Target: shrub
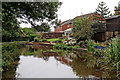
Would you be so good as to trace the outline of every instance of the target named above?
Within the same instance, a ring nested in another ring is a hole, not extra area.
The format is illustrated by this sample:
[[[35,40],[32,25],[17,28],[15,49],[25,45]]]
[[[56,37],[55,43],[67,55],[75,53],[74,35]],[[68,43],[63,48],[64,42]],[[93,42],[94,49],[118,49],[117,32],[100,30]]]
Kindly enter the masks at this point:
[[[34,40],[36,42],[38,42],[38,37],[35,37]]]
[[[47,40],[48,39],[43,39],[42,42],[46,42]]]
[[[14,63],[14,62],[19,60],[19,58],[20,52],[16,50],[20,50],[18,49],[22,46],[16,42],[12,43],[14,44],[6,44],[2,45],[2,65],[3,71],[9,70],[10,65]]]
[[[72,30],[73,32],[73,36],[76,40],[78,43],[80,40],[84,40],[91,39],[91,38],[94,34],[94,30],[91,25],[92,25],[92,21],[88,20],[90,19],[84,18],[80,18],[82,19],[75,19],[73,22],[73,26],[74,26]]]
[[[58,42],[62,42],[61,38],[60,40],[59,38]]]
[[[92,40],[88,40],[87,42],[88,44],[87,48],[88,46],[88,52],[93,53],[94,51],[94,44]]]

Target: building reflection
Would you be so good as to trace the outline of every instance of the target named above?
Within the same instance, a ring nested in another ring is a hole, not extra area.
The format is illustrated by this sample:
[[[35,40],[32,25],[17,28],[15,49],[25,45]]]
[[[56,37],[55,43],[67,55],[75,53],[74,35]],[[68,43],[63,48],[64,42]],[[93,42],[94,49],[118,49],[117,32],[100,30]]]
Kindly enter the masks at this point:
[[[95,66],[94,68],[94,60],[92,57],[93,60],[89,60],[90,58],[89,59],[86,55],[86,58],[81,57],[83,58],[81,58],[77,55],[73,53],[74,55],[76,55],[74,58],[72,54],[71,56],[72,53],[67,53],[69,54],[62,53],[65,54],[63,55],[58,55],[61,54],[62,52],[57,53],[59,52],[50,51],[48,50],[52,50],[50,48],[46,48],[45,53],[44,50],[41,52],[42,56],[41,58],[42,58],[47,61],[48,61],[49,57],[52,56],[58,61],[61,63],[71,67],[73,71],[76,75],[76,76],[86,78],[96,78],[94,77],[102,78],[106,78],[106,74],[105,74],[101,71],[98,69],[97,70]],[[107,77],[108,78],[110,78],[113,77],[111,78],[115,77],[108,74]],[[35,47],[33,48],[41,49],[41,47]],[[87,57],[88,59],[87,61],[86,59]],[[88,66],[89,63],[90,66]],[[46,51],[47,50],[49,51]]]

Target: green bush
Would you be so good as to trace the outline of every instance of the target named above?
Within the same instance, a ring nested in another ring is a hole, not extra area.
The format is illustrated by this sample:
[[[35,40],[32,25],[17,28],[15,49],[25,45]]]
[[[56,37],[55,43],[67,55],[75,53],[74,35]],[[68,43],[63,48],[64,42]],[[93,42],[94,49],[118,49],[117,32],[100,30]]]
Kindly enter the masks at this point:
[[[11,65],[12,64],[16,61],[20,60],[19,59],[20,52],[16,50],[20,50],[18,49],[22,46],[16,42],[12,43],[14,44],[6,44],[2,45],[2,65],[3,71],[9,70],[9,68]]]
[[[55,49],[58,49],[61,45],[60,44],[56,44],[52,47]]]
[[[67,50],[72,50],[72,46],[67,46]]]
[[[59,38],[58,42],[62,42],[61,38],[60,40]]]
[[[35,37],[34,40],[36,42],[38,42],[38,37]]]
[[[80,48],[80,46],[72,46],[72,49]]]
[[[61,39],[57,38],[53,38],[55,39],[47,39],[47,41],[54,42],[55,41],[59,41]]]
[[[46,42],[47,40],[48,39],[43,39],[42,42]]]
[[[93,53],[94,51],[94,44],[92,40],[88,40],[87,43],[88,43],[87,48],[88,46],[88,52]]]

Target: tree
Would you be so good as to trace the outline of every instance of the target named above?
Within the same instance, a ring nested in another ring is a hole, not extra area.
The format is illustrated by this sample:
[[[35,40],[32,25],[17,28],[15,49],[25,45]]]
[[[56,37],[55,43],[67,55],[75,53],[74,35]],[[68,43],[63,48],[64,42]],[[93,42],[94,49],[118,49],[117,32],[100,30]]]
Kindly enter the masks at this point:
[[[58,7],[60,7],[61,3],[57,2],[13,2],[15,3],[11,2],[5,2],[7,3],[3,3],[2,6],[3,8],[9,11],[11,11],[11,13],[13,13],[17,18],[21,18],[27,20],[33,27],[37,25],[35,22],[38,21],[36,22],[40,21],[43,22],[45,20],[50,22],[51,21],[52,21],[57,18],[57,16],[56,12],[58,11]],[[27,22],[22,20],[22,22],[28,23]],[[23,7],[24,6],[26,7]]]
[[[2,41],[14,39],[20,36],[19,33],[20,33],[19,24],[20,23],[22,22],[27,23],[27,22],[31,23],[32,27],[41,26],[35,23],[37,22],[39,22],[43,23],[44,21],[48,21],[50,23],[54,21],[55,19],[56,21],[57,15],[56,13],[61,4],[60,2],[13,2],[15,3],[11,2],[3,2],[2,5],[2,26],[3,26],[2,28],[4,40]],[[22,19],[21,20],[20,22],[16,19],[18,18]],[[23,18],[25,20],[22,20]],[[11,37],[16,37],[14,38]],[[25,21],[26,20],[28,21]]]
[[[22,28],[23,32],[27,35],[34,34],[36,32],[38,32],[33,28]]]
[[[14,10],[11,9],[11,11],[7,10],[3,8],[2,11],[2,41],[11,41],[16,39],[16,38],[20,37],[20,31],[19,24],[18,26],[17,20],[14,14],[10,12]]]
[[[46,32],[50,31],[50,28],[48,23],[43,23],[39,26],[35,26],[34,28],[39,32],[43,32],[41,31]]]
[[[92,21],[88,20],[90,19],[85,18],[81,18],[81,19],[74,20],[73,23],[73,27],[74,25],[72,32],[73,30],[73,36],[76,40],[78,43],[80,40],[84,40],[91,39],[91,37],[92,37],[94,33],[94,29],[92,27]]]
[[[96,20],[103,20],[101,19],[106,18],[110,16],[111,16],[109,9],[109,7],[108,9],[105,2],[100,2],[95,12],[96,15],[100,15],[99,16],[95,16],[96,18]]]

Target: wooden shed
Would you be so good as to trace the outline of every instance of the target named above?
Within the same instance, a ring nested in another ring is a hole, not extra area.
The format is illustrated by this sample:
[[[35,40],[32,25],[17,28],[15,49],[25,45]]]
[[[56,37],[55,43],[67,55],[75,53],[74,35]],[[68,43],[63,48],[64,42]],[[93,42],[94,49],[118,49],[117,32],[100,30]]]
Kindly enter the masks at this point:
[[[118,35],[118,31],[120,34],[120,15],[115,15],[117,16],[111,16],[113,17],[106,18],[106,24],[104,25],[97,25],[97,29],[98,28],[96,32],[97,32],[94,36],[94,40],[99,41],[104,41],[113,37],[117,35]]]
[[[120,15],[115,15],[117,16],[113,16],[111,17],[106,19],[106,31],[109,32],[114,31],[112,32],[120,31]]]

